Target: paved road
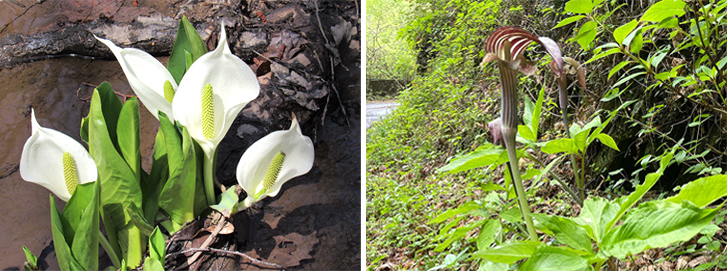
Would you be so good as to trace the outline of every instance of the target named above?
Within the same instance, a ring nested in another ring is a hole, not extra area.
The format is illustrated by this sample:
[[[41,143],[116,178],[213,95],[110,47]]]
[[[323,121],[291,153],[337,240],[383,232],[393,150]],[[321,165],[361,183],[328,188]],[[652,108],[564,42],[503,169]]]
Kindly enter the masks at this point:
[[[370,102],[366,101],[366,127],[368,128],[376,121],[382,118],[391,112],[395,108],[400,105],[395,102]]]

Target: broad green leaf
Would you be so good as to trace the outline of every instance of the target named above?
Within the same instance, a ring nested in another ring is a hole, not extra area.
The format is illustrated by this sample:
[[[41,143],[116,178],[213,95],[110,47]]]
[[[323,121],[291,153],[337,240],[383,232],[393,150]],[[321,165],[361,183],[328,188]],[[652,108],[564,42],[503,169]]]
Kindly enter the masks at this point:
[[[587,233],[586,229],[569,218],[562,217],[537,213],[533,213],[532,216],[538,223],[535,227],[546,233],[555,237],[558,241],[571,247],[572,248],[592,253],[593,252],[591,240]]]
[[[515,224],[524,222],[523,221],[522,214],[519,207],[516,205],[514,205],[507,210],[503,212],[501,212],[500,217],[504,220],[508,222],[515,223]]]
[[[675,16],[680,17],[685,14],[684,8],[686,4],[683,0],[664,0],[654,4],[646,10],[646,11],[642,16],[639,21],[660,22],[670,17]]]
[[[577,16],[572,16],[564,19],[561,21],[554,27],[551,29],[554,29],[570,24],[579,20],[585,17],[584,15],[575,15]]]
[[[574,134],[573,139],[576,146],[579,151],[584,155],[589,144],[589,142],[587,142],[590,130],[591,129],[584,129],[579,132]]]
[[[476,241],[477,246],[478,250],[484,250],[489,248],[491,244],[495,241],[495,236],[501,229],[501,225],[498,220],[493,219],[489,219],[481,228],[479,234]]]
[[[81,201],[71,202],[74,200],[73,195],[66,206],[62,215],[69,221],[72,219],[65,209],[69,207],[76,209],[83,203],[83,212],[78,220],[71,246],[71,251],[72,255],[85,270],[98,270],[99,226],[100,228],[99,213],[99,192],[100,188],[98,182],[95,182],[77,186],[74,196],[80,193],[90,195],[90,196],[83,196]]]
[[[184,15],[179,24],[177,34],[167,66],[167,68],[175,79],[178,85],[179,84],[188,67],[191,63],[188,64],[187,53],[191,54],[192,61],[194,61],[205,53],[207,52],[207,47],[195,29]]]
[[[618,203],[609,201],[598,196],[597,198],[590,198],[585,200],[580,214],[574,221],[584,226],[589,236],[598,243],[600,242],[605,234],[606,226],[616,215],[619,209]]]
[[[154,228],[148,222],[145,218],[144,215],[134,203],[126,208],[126,213],[134,224],[140,231],[145,236],[150,236]]]
[[[144,212],[146,221],[154,221],[159,208],[158,203],[158,198],[165,183],[168,178],[168,165],[166,147],[166,143],[162,130],[158,130],[155,140],[154,147],[154,151],[152,157],[152,167],[149,175],[144,182],[145,186],[143,204]]]
[[[628,255],[636,254],[650,248],[664,247],[676,242],[689,240],[699,232],[704,226],[708,225],[717,214],[720,209],[701,209],[688,201],[684,201],[680,204],[663,201],[647,202],[632,210],[622,224],[606,234],[601,244],[601,248],[604,254],[618,258],[623,259]]]
[[[537,249],[530,258],[521,265],[519,269],[521,271],[576,271],[587,270],[588,266],[588,261],[584,258],[563,247],[540,246]]]
[[[488,260],[492,262],[512,264],[517,261],[531,256],[535,251],[538,246],[542,245],[542,243],[535,241],[514,241],[486,250],[481,250],[470,255],[475,258],[479,258]]]
[[[175,225],[169,232],[176,232],[186,222],[194,217],[194,201],[196,186],[197,169],[196,165],[197,163],[194,146],[191,137],[184,126],[182,136],[175,127],[169,120],[167,116],[160,112],[159,116],[160,124],[160,130],[164,132],[169,170],[169,178],[164,185],[158,199],[158,204],[171,218]]]
[[[51,223],[54,248],[60,269],[65,270],[83,270],[83,268],[73,256],[69,242],[65,239],[61,215],[56,206],[55,201],[52,195],[50,195],[50,201]]]
[[[474,210],[476,210],[482,206],[474,201],[467,201],[461,205],[456,208],[448,210],[436,217],[431,220],[426,224],[437,224],[443,222],[448,219],[458,215],[467,214]]]
[[[662,159],[662,161],[666,160],[668,163],[660,163],[660,167],[656,172],[648,174],[647,175],[643,184],[641,185],[637,185],[636,189],[629,196],[623,197],[618,211],[614,217],[607,225],[605,231],[608,232],[623,215],[638,201],[642,198],[645,193],[651,188],[662,175],[673,155],[672,153],[666,153]]]
[[[600,133],[595,137],[600,140],[601,143],[617,151],[620,151],[617,145],[612,137],[607,134],[604,134]]]
[[[84,117],[83,119],[82,117],[81,123],[80,136],[83,141],[87,143],[88,143],[88,117]]]
[[[579,30],[578,34],[574,38],[579,44],[584,49],[588,48],[588,46],[592,43],[596,36],[597,32],[597,23],[593,21],[590,21],[583,24]]]
[[[134,174],[115,146],[116,138],[116,125],[122,105],[108,83],[102,83],[94,92],[89,111],[89,153],[94,160],[98,169],[100,186],[104,188],[100,192],[101,212],[104,219],[104,225],[108,234],[111,245],[126,255],[126,250],[121,250],[122,247],[136,251],[138,246],[142,246],[136,238],[142,238],[137,236],[129,237],[129,225],[133,226],[129,217],[125,216],[125,207],[133,203],[139,206],[142,202],[142,195],[140,185]],[[138,260],[127,258],[128,262],[141,262],[140,254]]]
[[[541,149],[544,153],[551,154],[557,153],[564,152],[571,154],[577,153],[578,149],[575,143],[574,139],[568,138],[559,138],[546,142],[545,144]]]
[[[566,3],[566,4],[564,8],[565,10],[566,11],[574,13],[583,13],[587,14],[592,12],[594,6],[591,0],[571,0]]]
[[[621,26],[614,30],[613,35],[616,42],[623,45],[623,42],[626,37],[634,30],[638,23],[635,19],[626,24]]]
[[[680,191],[678,195],[666,199],[666,201],[678,204],[686,200],[692,202],[698,207],[702,208],[723,197],[727,196],[727,175],[716,175],[714,176],[704,177],[691,182],[685,185]]]
[[[509,264],[490,262],[492,261],[482,261],[478,269],[478,271],[507,271],[509,267]]]
[[[117,136],[119,145],[120,152],[130,168],[134,173],[136,180],[140,180],[141,165],[140,144],[139,111],[139,105],[136,97],[132,97],[125,102],[120,111],[118,122]]]
[[[475,168],[501,164],[507,162],[507,153],[503,147],[494,145],[490,143],[487,143],[468,154],[454,159],[443,167],[436,170],[437,173],[447,172],[450,173],[455,173]]]

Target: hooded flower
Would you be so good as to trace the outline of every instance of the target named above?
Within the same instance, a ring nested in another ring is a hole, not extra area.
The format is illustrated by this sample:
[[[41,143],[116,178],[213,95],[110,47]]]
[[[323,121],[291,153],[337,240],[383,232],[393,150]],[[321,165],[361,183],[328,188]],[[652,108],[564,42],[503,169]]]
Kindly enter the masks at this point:
[[[65,202],[69,200],[77,185],[92,182],[97,179],[97,168],[90,155],[82,145],[67,135],[52,129],[40,127],[32,110],[31,114],[32,124],[32,135],[26,142],[24,146],[19,167],[20,175],[24,180],[38,184],[48,189]]]
[[[172,107],[175,119],[187,128],[190,134],[200,145],[210,160],[214,154],[217,146],[229,129],[238,114],[246,104],[258,96],[260,87],[256,76],[247,64],[230,52],[223,23],[220,40],[216,49],[203,55],[193,63],[182,79],[175,95]]]
[[[294,177],[307,173],[312,167],[314,159],[314,149],[313,144],[309,137],[302,135],[298,122],[294,117],[289,130],[277,131],[271,133],[257,141],[245,151],[238,165],[236,174],[239,184],[246,192],[248,196],[243,203],[241,209],[246,208],[266,197],[275,197],[279,192],[283,184]]]
[[[122,49],[109,40],[95,37],[100,41],[106,45],[113,53],[119,62],[127,78],[131,87],[153,116],[158,119],[158,111],[161,111],[168,115],[173,122],[175,118],[172,113],[172,101],[175,91],[178,87],[174,78],[168,70],[157,60],[149,54],[141,50],[133,48],[126,48]]]

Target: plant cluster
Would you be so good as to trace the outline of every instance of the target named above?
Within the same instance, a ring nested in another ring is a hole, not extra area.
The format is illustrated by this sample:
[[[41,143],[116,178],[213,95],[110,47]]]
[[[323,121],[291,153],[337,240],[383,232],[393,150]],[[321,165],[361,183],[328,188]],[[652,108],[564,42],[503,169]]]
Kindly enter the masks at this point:
[[[91,100],[89,114],[82,122],[81,137],[88,145],[88,150],[70,137],[52,129],[41,127],[32,111],[32,134],[24,146],[20,164],[20,173],[23,179],[44,186],[60,199],[68,202],[62,210],[58,209],[52,194],[50,198],[53,238],[59,266],[64,270],[99,270],[99,243],[112,261],[111,270],[143,269],[148,270],[166,270],[166,238],[211,208],[223,214],[217,232],[232,215],[267,197],[276,197],[284,182],[308,172],[313,165],[314,151],[312,141],[303,135],[294,116],[289,130],[272,132],[249,147],[240,160],[236,173],[239,184],[228,188],[219,185],[214,178],[218,145],[243,107],[258,96],[260,88],[256,77],[248,65],[230,52],[224,26],[216,49],[208,52],[205,44],[188,20],[182,18],[167,68],[147,53],[137,49],[117,47],[112,41],[99,38],[115,55],[136,95],[122,103],[108,82],[104,82],[95,89]],[[151,169],[148,173],[141,168],[139,99],[159,122],[160,127],[156,136]],[[29,269],[35,269],[37,258],[25,248]],[[247,196],[242,202],[237,199],[242,190]],[[200,256],[199,252],[187,261],[191,264]],[[103,219],[105,234],[101,231],[99,217]],[[218,196],[217,189],[225,192]]]

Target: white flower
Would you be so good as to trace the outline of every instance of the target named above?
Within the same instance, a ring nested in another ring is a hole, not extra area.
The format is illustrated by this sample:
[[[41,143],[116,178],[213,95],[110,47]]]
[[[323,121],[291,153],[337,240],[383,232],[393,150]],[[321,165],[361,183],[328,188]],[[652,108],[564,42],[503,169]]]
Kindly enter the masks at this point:
[[[187,128],[190,134],[200,145],[209,159],[212,159],[218,145],[229,129],[237,115],[245,105],[258,96],[260,87],[256,76],[247,64],[230,52],[223,23],[220,40],[216,49],[203,55],[193,63],[182,79],[175,95],[172,105],[175,119]]]
[[[147,109],[158,119],[158,111],[161,111],[168,115],[173,123],[175,118],[172,112],[172,99],[174,96],[174,90],[178,87],[174,78],[168,70],[157,60],[149,54],[141,50],[133,48],[126,48],[122,49],[109,40],[95,37],[100,41],[106,45],[113,53],[119,62],[127,78],[131,87]]]
[[[236,175],[240,185],[248,195],[240,209],[246,208],[266,197],[275,197],[279,192],[283,184],[294,177],[307,173],[312,167],[314,159],[314,147],[310,138],[302,134],[297,120],[294,118],[289,130],[277,131],[271,133],[257,141],[245,151],[237,167]]]
[[[65,201],[69,200],[77,185],[96,181],[98,175],[96,166],[90,155],[82,145],[67,135],[52,129],[40,127],[32,110],[31,114],[32,124],[32,135],[25,143],[21,157],[19,169],[21,177],[27,181],[39,184],[52,192],[61,199]]]

